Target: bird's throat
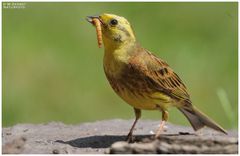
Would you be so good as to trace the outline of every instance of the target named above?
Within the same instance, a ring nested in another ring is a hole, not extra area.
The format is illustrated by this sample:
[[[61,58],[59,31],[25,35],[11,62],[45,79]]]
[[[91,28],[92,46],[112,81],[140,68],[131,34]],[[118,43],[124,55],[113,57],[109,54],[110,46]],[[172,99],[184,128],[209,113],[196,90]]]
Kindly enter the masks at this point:
[[[131,42],[129,43],[125,42],[127,43],[122,43],[122,44],[118,46],[114,45],[113,46],[109,45],[106,47],[105,45],[104,62],[104,66],[105,72],[107,72],[111,73],[116,76],[121,73],[122,69],[128,64],[128,62],[132,55],[135,44],[135,42],[131,43]]]

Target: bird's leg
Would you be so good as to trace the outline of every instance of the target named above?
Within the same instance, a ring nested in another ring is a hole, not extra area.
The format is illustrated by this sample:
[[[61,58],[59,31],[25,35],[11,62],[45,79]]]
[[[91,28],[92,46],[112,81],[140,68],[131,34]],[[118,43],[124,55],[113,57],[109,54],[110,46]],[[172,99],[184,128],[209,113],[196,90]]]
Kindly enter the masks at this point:
[[[168,112],[166,110],[162,110],[162,121],[161,121],[159,129],[158,129],[156,134],[155,137],[156,138],[158,138],[161,134],[164,128],[165,123],[168,119]]]
[[[134,108],[135,116],[135,120],[127,136],[127,142],[132,142],[133,141],[132,134],[135,126],[138,120],[141,116],[141,110],[136,108]]]

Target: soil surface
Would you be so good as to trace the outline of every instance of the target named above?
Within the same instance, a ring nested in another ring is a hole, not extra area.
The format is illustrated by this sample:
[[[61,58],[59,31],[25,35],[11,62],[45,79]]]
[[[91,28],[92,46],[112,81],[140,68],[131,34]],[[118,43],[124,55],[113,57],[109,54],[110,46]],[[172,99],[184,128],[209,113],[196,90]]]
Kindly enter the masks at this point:
[[[196,133],[189,127],[180,126],[167,123],[166,130],[159,139],[154,139],[154,132],[158,129],[159,121],[145,120],[140,120],[138,123],[134,132],[136,142],[131,144],[124,142],[127,134],[134,120],[125,120],[116,119],[112,120],[99,121],[91,123],[85,123],[77,125],[67,125],[60,122],[52,122],[45,124],[18,124],[12,127],[3,128],[2,141],[2,149],[3,153],[7,153],[50,154],[67,154],[94,153],[98,154],[107,153],[238,153],[238,137],[237,130],[230,130],[227,135],[222,134],[206,128]]]

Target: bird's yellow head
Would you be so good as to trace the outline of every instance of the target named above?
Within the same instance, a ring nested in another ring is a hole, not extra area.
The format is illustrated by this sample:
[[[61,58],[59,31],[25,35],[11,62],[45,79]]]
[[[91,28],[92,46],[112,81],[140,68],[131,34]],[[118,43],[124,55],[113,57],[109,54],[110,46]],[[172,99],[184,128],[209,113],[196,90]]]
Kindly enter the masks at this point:
[[[126,43],[131,43],[135,42],[135,36],[131,26],[129,22],[123,17],[112,14],[108,14],[104,13],[99,16],[88,16],[87,20],[92,23],[92,19],[96,18],[99,19],[101,27],[101,30],[103,41],[105,48],[110,47],[112,48],[120,46]]]

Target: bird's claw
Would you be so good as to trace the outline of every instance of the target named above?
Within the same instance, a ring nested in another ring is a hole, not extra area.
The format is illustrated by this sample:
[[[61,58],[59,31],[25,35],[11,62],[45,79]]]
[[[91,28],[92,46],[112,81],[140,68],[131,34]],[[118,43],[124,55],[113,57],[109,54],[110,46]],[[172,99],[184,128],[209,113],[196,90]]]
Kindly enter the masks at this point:
[[[153,137],[156,139],[160,138],[161,134],[157,134]]]
[[[129,143],[130,143],[134,142],[134,138],[130,132],[127,136],[126,142],[127,141]]]

